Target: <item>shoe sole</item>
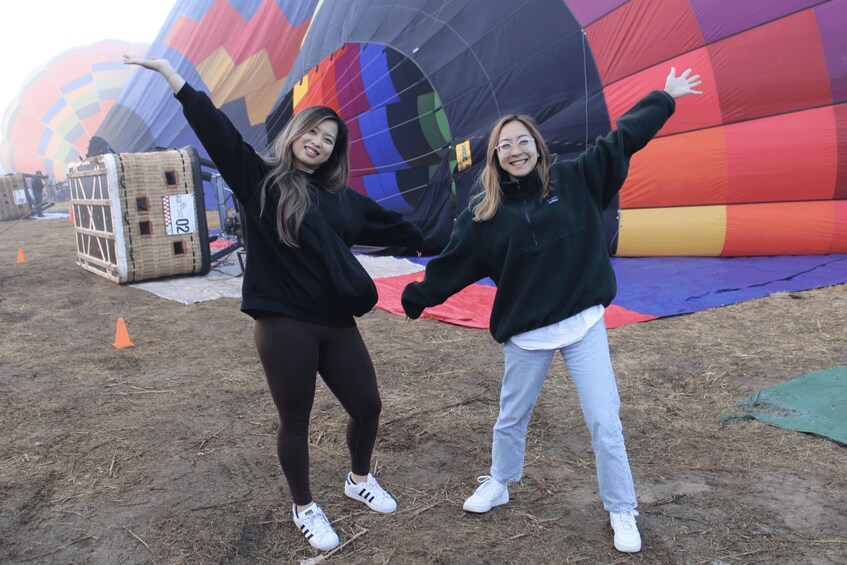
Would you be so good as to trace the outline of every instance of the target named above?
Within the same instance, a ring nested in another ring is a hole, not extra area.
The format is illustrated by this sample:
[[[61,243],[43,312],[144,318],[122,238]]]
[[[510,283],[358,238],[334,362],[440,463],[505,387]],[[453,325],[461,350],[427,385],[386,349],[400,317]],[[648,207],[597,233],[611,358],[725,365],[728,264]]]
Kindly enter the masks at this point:
[[[335,544],[322,547],[314,543],[307,539],[307,540],[311,546],[320,551],[325,551],[323,552],[329,551],[335,548],[339,545],[340,541],[336,541]]]
[[[390,510],[384,510],[374,506],[367,500],[356,493],[350,493],[345,488],[345,495],[349,498],[363,503],[369,507],[373,511],[384,514],[388,514],[393,513],[396,509],[396,507]]]
[[[614,545],[616,550],[620,552],[629,553],[636,553],[641,551],[641,545],[628,547],[618,545],[616,542]]]
[[[494,507],[507,504],[509,501],[508,495],[503,499],[499,499],[493,502],[490,506],[486,507],[482,506],[473,506],[465,502],[463,506],[463,510],[474,513],[485,513],[489,511]]]

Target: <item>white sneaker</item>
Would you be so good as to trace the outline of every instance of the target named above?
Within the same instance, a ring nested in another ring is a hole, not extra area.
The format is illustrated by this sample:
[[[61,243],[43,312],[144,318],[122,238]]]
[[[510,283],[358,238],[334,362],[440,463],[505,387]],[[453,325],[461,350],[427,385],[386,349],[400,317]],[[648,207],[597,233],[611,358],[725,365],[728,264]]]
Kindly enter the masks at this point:
[[[614,531],[614,546],[618,551],[631,553],[640,552],[642,545],[641,537],[636,522],[635,517],[639,513],[634,510],[619,513],[611,512],[610,515],[611,526]]]
[[[304,510],[298,513],[296,503],[292,508],[292,516],[295,524],[312,546],[321,551],[327,551],[332,549],[338,545],[339,539],[337,534],[330,524],[328,519],[319,506],[313,502]]]
[[[365,503],[368,507],[377,512],[384,513],[390,513],[395,511],[397,507],[397,502],[388,492],[384,490],[372,474],[367,474],[367,480],[359,483],[353,482],[352,473],[349,472],[346,479],[344,492],[347,497]]]
[[[463,509],[468,512],[481,513],[488,512],[492,507],[506,504],[509,500],[509,494],[507,485],[488,475],[482,475],[477,480],[481,484],[474,493],[464,502]]]

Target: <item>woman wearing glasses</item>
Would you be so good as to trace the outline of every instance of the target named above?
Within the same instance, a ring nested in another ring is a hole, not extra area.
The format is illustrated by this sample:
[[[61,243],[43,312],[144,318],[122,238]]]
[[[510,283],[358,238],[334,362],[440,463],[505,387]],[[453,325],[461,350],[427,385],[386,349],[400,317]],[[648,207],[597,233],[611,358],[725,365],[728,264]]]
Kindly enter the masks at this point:
[[[524,115],[505,115],[492,126],[486,161],[479,180],[483,191],[458,218],[449,243],[441,255],[428,263],[424,280],[406,286],[401,300],[407,316],[417,319],[425,308],[439,304],[480,278],[489,277],[498,285],[490,320],[490,331],[497,342],[504,343],[505,369],[501,390],[499,415],[494,426],[490,474],[479,477],[480,485],[463,505],[465,511],[483,513],[510,500],[507,484],[522,479],[527,426],[555,351],[562,355],[577,392],[594,449],[601,501],[610,515],[616,549],[625,552],[641,551],[641,539],[635,520],[637,502],[619,417],[619,398],[611,362],[603,315],[616,293],[615,277],[604,241],[602,213],[625,182],[631,156],[651,140],[675,110],[675,99],[687,94],[701,94],[692,89],[700,84],[699,75],[689,76],[690,68],[678,77],[672,68],[663,91],[651,92],[618,120],[616,128],[575,159],[551,164],[551,155],[533,119]]]

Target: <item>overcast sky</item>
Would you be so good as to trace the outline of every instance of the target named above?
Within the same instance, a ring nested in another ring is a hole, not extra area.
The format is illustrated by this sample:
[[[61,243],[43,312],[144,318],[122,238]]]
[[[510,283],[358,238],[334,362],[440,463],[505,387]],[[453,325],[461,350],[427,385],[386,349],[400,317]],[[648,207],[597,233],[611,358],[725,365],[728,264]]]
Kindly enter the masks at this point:
[[[117,0],[0,0],[0,21],[3,25],[0,34],[0,52],[2,56],[2,78],[0,82],[0,118],[17,95],[24,82],[31,73],[65,49],[87,45],[103,39],[116,39],[134,43],[152,43],[177,0],[143,0],[130,2]]]

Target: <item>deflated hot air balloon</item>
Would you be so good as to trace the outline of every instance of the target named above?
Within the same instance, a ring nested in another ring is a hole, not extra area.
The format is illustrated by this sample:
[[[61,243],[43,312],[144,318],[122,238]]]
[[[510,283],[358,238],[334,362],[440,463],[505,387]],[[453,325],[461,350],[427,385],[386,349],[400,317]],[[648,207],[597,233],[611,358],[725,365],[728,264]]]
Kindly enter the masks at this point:
[[[679,111],[651,144],[634,158],[628,180],[620,194],[620,232],[617,241],[617,255],[751,255],[844,253],[847,249],[847,34],[847,1],[776,0],[743,2],[720,0],[602,2],[579,0],[566,2],[584,28],[600,76],[611,119],[618,117],[647,87],[658,84],[668,67],[694,68],[703,76],[705,95],[681,101]]]
[[[614,120],[650,89],[660,87],[670,67],[695,69],[703,78],[704,96],[686,98],[656,140],[634,157],[627,183],[605,217],[610,253],[620,255],[757,255],[847,252],[847,42],[838,31],[847,25],[847,0],[530,0],[519,5],[503,0],[400,1],[344,0],[218,0],[177,4],[150,52],[168,58],[190,83],[211,93],[212,99],[229,115],[248,142],[261,151],[292,114],[310,103],[333,106],[351,126],[351,186],[418,223],[426,235],[430,252],[446,244],[456,212],[466,206],[484,152],[490,124],[505,113],[531,113],[558,159],[574,157],[613,127]],[[150,73],[139,73],[98,131],[90,153],[197,145],[165,83]]]
[[[505,112],[531,112],[552,133],[554,151],[575,151],[586,146],[584,142],[610,129],[597,72],[585,56],[585,42],[580,26],[560,0],[534,1],[517,8],[507,1],[460,0],[436,3],[423,1],[381,2],[325,0],[317,12],[285,89],[288,93],[266,122],[272,137],[291,113],[306,104],[324,104],[336,108],[351,126],[351,165],[353,185],[386,206],[402,211],[423,229],[430,251],[444,245],[452,228],[453,207],[464,207],[487,141],[489,125]],[[457,198],[455,206],[452,191],[454,181]]]
[[[0,158],[6,170],[33,173],[37,170],[58,178],[64,178],[67,164],[86,155],[90,138],[98,128],[119,95],[130,73],[120,60],[121,53],[143,55],[147,45],[108,40],[64,51],[42,67],[33,72],[21,88],[18,96],[5,112],[2,124],[3,141],[0,147]]]
[[[206,91],[216,105],[224,111],[239,130],[246,141],[260,152],[268,145],[264,122],[280,92],[308,28],[317,0],[205,1],[182,0],[175,5],[148,52],[152,55],[168,59],[174,68],[197,89]],[[195,147],[203,158],[208,156],[184,118],[180,104],[173,98],[171,88],[155,73],[134,73],[127,87],[89,145],[89,154],[112,152],[144,152],[158,147],[178,148],[190,145]],[[214,186],[205,181],[204,193],[207,210],[213,210],[220,206],[227,207],[226,202],[219,202]]]
[[[150,48],[149,54],[168,59],[176,70],[196,88],[208,92],[213,102],[227,114],[248,142],[258,150],[263,150],[267,144],[264,122],[278,96],[308,28],[317,0],[205,1],[182,0],[176,4]],[[157,147],[180,147],[194,144],[203,154],[202,148],[183,117],[181,109],[166,82],[154,73],[141,72],[133,75],[126,89],[100,128],[91,146],[91,153],[101,153],[110,150],[121,152],[145,151]]]
[[[437,251],[449,235],[450,219],[451,172],[456,165],[451,149],[451,135],[441,100],[418,66],[392,48],[374,43],[350,43],[333,52],[296,82],[267,122],[269,138],[274,139],[292,114],[307,106],[324,105],[334,108],[347,124],[350,136],[351,175],[349,185],[389,208],[402,212],[424,230],[429,250]]]
[[[431,243],[443,244],[451,226],[451,183],[457,190],[458,206],[464,206],[485,147],[488,126],[501,114],[526,112],[536,117],[551,148],[563,159],[578,154],[648,90],[661,86],[670,66],[694,69],[703,76],[705,95],[684,101],[656,140],[635,157],[619,203],[606,215],[610,252],[620,255],[757,255],[847,252],[847,41],[840,32],[847,23],[847,1],[784,0],[740,2],[721,0],[542,0],[520,3],[492,0],[373,2],[362,0],[325,0],[317,12],[281,99],[267,124],[271,136],[302,105],[325,104],[337,109],[351,125],[353,185],[386,205],[403,211],[425,229]]]

